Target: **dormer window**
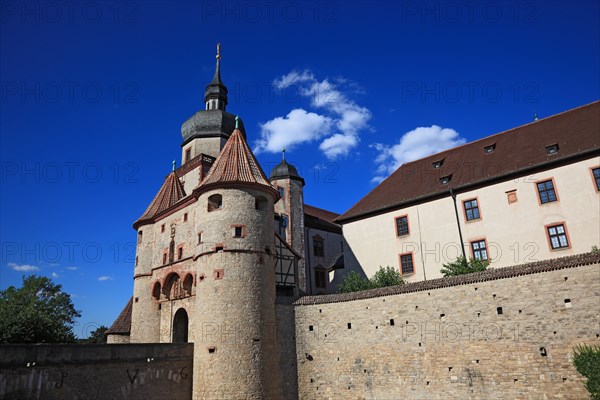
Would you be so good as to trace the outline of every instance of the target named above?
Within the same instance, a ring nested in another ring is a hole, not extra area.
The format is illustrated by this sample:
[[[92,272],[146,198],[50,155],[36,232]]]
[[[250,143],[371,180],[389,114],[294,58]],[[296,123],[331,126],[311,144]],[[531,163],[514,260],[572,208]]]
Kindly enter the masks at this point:
[[[452,177],[452,174],[445,176],[440,178],[440,183],[443,185],[448,184],[450,181]]]
[[[490,153],[494,152],[496,144],[494,143],[485,147],[484,146],[484,151],[486,154],[490,154]]]
[[[444,161],[444,159],[437,161],[432,163],[433,170],[434,169],[438,169],[443,165]]]
[[[554,143],[556,144],[549,145],[545,147],[546,152],[548,155],[552,155],[557,154],[559,148],[558,144]]]

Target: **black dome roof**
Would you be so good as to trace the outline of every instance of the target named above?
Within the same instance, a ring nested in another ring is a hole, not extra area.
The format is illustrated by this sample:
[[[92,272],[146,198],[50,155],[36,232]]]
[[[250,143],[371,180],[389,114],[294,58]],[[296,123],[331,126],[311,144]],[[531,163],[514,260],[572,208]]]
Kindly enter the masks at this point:
[[[294,166],[290,164],[284,159],[270,172],[270,180],[287,178],[291,179],[295,179],[300,180],[304,185],[304,180],[299,174],[297,170]]]

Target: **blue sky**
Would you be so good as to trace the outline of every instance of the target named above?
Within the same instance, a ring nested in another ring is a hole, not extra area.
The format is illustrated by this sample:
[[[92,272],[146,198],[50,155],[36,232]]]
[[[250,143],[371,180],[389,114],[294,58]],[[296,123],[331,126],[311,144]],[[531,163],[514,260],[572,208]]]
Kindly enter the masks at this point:
[[[229,90],[228,110],[244,119],[249,141],[267,173],[280,159],[280,148],[306,179],[305,202],[342,214],[401,163],[532,121],[536,112],[541,118],[600,99],[600,11],[598,1],[434,2],[407,1],[353,2],[322,1],[180,2],[29,2],[1,1],[0,6],[0,148],[1,163],[0,218],[0,289],[19,284],[23,274],[34,273],[50,276],[70,293],[83,315],[74,331],[81,337],[100,324],[110,325],[132,293],[135,232],[131,224],[142,214],[170,170],[172,159],[180,160],[181,123],[203,107],[204,88],[214,73],[216,42],[222,42],[222,77]]]

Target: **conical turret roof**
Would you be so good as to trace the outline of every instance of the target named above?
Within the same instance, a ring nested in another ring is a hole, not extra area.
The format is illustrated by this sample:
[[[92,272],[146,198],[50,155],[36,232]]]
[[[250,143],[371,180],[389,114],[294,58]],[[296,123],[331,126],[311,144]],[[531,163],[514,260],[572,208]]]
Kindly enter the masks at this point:
[[[162,212],[168,209],[177,203],[186,196],[183,185],[173,170],[166,178],[163,184],[151,203],[142,216],[134,223],[134,227],[141,225],[142,223],[150,220]]]
[[[278,197],[278,192],[270,183],[244,138],[242,132],[236,128],[228,140],[223,149],[199,187],[200,190],[217,185],[223,185],[238,184],[258,186],[271,191],[275,197]]]

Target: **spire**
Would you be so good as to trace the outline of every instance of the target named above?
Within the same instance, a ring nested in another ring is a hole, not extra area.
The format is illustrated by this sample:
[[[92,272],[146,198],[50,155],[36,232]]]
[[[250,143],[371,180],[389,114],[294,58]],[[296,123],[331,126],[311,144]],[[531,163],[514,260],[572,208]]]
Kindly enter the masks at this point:
[[[172,163],[172,171],[173,173],[176,169],[176,160],[173,160]]]
[[[539,118],[538,117],[537,113],[534,113],[534,121],[538,121]]]
[[[228,91],[221,79],[220,70],[220,63],[221,57],[220,48],[221,46],[219,42],[217,45],[216,66],[215,72],[212,81],[206,88],[205,96],[206,110],[223,110],[224,112],[228,101],[227,94]]]
[[[146,223],[152,222],[152,219],[164,211],[170,208],[183,199],[186,195],[183,185],[177,176],[177,175],[173,170],[166,178],[162,186],[145,212],[134,224],[134,229]]]
[[[285,153],[286,149],[284,147],[282,150],[282,161],[285,161]]]

